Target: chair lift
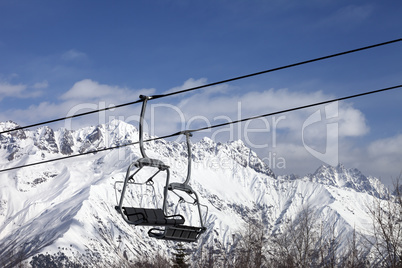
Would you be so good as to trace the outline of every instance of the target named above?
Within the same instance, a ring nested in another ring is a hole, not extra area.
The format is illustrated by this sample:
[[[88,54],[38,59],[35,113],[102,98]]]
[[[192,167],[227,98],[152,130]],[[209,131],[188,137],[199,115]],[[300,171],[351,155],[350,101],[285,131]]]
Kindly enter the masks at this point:
[[[188,226],[181,224],[167,226],[163,229],[159,228],[151,228],[148,233],[150,237],[167,240],[171,240],[185,242],[196,242],[200,235],[206,231],[206,227],[204,225],[198,196],[197,194],[188,183],[190,179],[191,175],[191,161],[192,157],[191,150],[191,146],[189,138],[191,135],[191,133],[187,132],[183,132],[186,136],[187,147],[188,151],[188,166],[187,177],[184,183],[179,183],[173,182],[168,185],[167,189],[175,194],[180,198],[179,202],[185,202],[183,197],[179,195],[176,191],[180,191],[185,193],[193,199],[193,204],[197,206],[200,226]]]
[[[140,95],[140,99],[143,100],[139,124],[139,144],[142,157],[130,164],[127,170],[119,202],[115,209],[121,214],[123,218],[128,224],[150,226],[166,226],[182,224],[185,222],[184,216],[176,215],[167,216],[166,213],[167,194],[170,174],[169,167],[159,160],[150,158],[146,155],[143,144],[143,122],[147,101],[151,98],[146,96]],[[165,171],[166,173],[166,181],[164,189],[164,195],[162,208],[155,207],[155,208],[128,207],[123,205],[128,184],[144,185],[152,187],[155,199],[155,190],[153,186],[154,182],[153,181],[154,177],[159,173]],[[135,181],[134,178],[136,175],[143,167],[147,167],[156,168],[157,170],[147,181],[140,183]],[[134,167],[138,169],[133,174],[131,171]],[[116,188],[116,183],[123,183],[121,182],[116,182],[115,185]]]

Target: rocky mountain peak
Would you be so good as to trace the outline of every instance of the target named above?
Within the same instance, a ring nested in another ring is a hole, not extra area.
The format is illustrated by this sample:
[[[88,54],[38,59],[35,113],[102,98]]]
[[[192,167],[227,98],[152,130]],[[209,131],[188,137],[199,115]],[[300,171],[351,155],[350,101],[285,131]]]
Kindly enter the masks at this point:
[[[361,192],[365,192],[377,197],[385,197],[384,189],[376,187],[376,183],[372,183],[372,179],[362,174],[358,169],[354,168],[346,168],[341,162],[336,166],[322,165],[312,174],[308,175],[307,177],[309,181],[316,182],[321,184],[333,186],[341,188],[347,188],[355,190]]]
[[[59,138],[60,152],[61,153],[64,155],[70,155],[73,153],[74,139],[72,135],[73,132],[69,130],[65,129],[61,129],[60,132]]]
[[[41,150],[42,150],[54,153],[58,153],[59,151],[58,146],[56,142],[54,130],[47,126],[38,129],[34,135],[35,135],[35,139],[34,144]]]
[[[15,139],[26,139],[26,134],[24,130],[20,129],[21,130],[12,131],[7,133],[1,134],[0,135],[0,140],[9,139],[10,143],[11,142],[15,141]],[[8,121],[4,122],[0,122],[0,132],[1,132],[18,128],[21,126],[10,120]]]
[[[13,160],[18,157],[21,153],[20,152],[20,147],[18,143],[19,140],[23,140],[27,139],[27,136],[24,130],[20,129],[20,130],[13,131],[1,134],[0,135],[0,148],[7,151],[8,156],[6,157],[9,161]],[[0,122],[0,132],[6,131],[8,130],[12,130],[20,127],[21,126],[12,121],[7,121],[5,122]]]
[[[11,120],[9,120],[5,122],[0,122],[0,131],[3,131],[13,129],[20,127],[20,125],[19,125],[13,121]]]
[[[105,129],[104,125],[99,125],[94,128],[92,132],[88,134],[80,147],[79,152],[80,153],[82,153],[98,149],[104,148],[105,146],[104,138],[104,134],[103,134]]]

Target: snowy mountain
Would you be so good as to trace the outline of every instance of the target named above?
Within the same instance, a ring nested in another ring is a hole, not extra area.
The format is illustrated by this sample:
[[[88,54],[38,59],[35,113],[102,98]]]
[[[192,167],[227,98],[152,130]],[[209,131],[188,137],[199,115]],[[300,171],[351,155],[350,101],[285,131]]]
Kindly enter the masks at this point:
[[[9,256],[17,256],[20,261],[41,253],[73,255],[81,254],[105,264],[114,263],[120,259],[135,259],[153,255],[157,252],[169,255],[175,242],[149,238],[147,232],[149,227],[129,226],[114,208],[122,184],[118,184],[115,192],[115,182],[123,180],[127,168],[131,162],[140,157],[139,146],[128,146],[120,149],[92,154],[0,173],[0,260],[10,260]],[[209,207],[205,222],[207,230],[196,243],[189,245],[197,252],[212,244],[217,251],[228,251],[250,220],[262,220],[266,234],[280,233],[288,220],[296,218],[301,209],[308,204],[325,225],[334,225],[338,236],[349,237],[354,228],[361,233],[370,233],[371,221],[365,205],[376,198],[381,198],[387,191],[377,178],[364,176],[359,170],[345,168],[342,164],[335,167],[321,166],[314,173],[303,177],[290,176],[276,176],[268,166],[240,140],[221,144],[205,138],[192,145],[193,158],[191,187],[199,194],[201,203]],[[21,130],[0,134],[0,168],[3,169],[55,158],[138,141],[138,132],[135,126],[114,119],[111,123],[71,131],[65,129],[53,130],[47,126],[33,130]],[[186,144],[161,140],[144,144],[149,157],[160,159],[171,167],[172,181],[185,181],[187,166]],[[132,202],[147,205],[152,204],[153,196],[139,186],[129,191]],[[198,220],[193,206],[185,206],[183,214],[190,224]],[[0,122],[0,131],[19,127],[14,122]],[[156,183],[156,196],[161,199],[163,188]],[[14,264],[0,261],[0,265],[10,267]],[[174,204],[169,200],[169,209],[174,210]]]

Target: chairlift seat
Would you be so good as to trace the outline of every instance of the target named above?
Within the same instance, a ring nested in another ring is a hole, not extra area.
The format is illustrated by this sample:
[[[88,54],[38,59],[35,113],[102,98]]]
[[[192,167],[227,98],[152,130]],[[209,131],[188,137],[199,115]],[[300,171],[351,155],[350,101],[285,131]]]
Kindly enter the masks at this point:
[[[182,224],[186,221],[182,215],[178,215],[166,216],[162,209],[158,208],[154,209],[146,208],[126,207],[122,207],[123,213],[127,216],[128,222],[135,225],[154,226],[162,226],[177,225]],[[119,210],[119,206],[116,206],[116,209]]]
[[[157,228],[153,228],[148,231],[148,235],[153,238],[165,240],[172,240],[182,242],[196,242],[201,234],[205,232],[206,228],[204,227],[199,227],[180,225],[177,225],[173,226],[168,226],[164,229]]]

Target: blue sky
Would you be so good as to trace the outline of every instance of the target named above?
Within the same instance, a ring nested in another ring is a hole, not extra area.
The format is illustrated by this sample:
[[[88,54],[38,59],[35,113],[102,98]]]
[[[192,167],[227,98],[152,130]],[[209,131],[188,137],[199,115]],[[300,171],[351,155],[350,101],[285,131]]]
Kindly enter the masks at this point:
[[[321,0],[293,1],[289,0],[245,1],[43,1],[1,0],[0,6],[0,121],[11,120],[23,125],[65,116],[80,111],[136,100],[139,93],[155,94],[221,80],[390,40],[402,37],[402,1],[345,1]],[[288,108],[328,99],[401,84],[402,80],[402,42],[383,47],[239,81],[179,96],[161,99],[153,103],[150,132],[156,135],[166,135],[187,126],[198,127],[205,123],[214,123]],[[313,171],[322,163],[338,161],[387,181],[400,175],[402,159],[401,89],[338,103],[336,120],[329,123],[337,123],[337,155],[330,160],[312,155],[306,146],[322,153],[333,150],[325,143],[329,138],[327,123],[320,121],[306,127],[306,120],[320,108],[286,114],[284,118],[270,118],[216,132],[199,133],[195,139],[208,136],[220,141],[241,138],[272,166],[278,174],[296,173],[302,175]],[[123,108],[100,116],[76,119],[71,127],[95,125],[116,117],[134,123],[139,106]],[[70,127],[63,123],[51,127]],[[277,165],[279,161],[287,162],[282,167]]]

